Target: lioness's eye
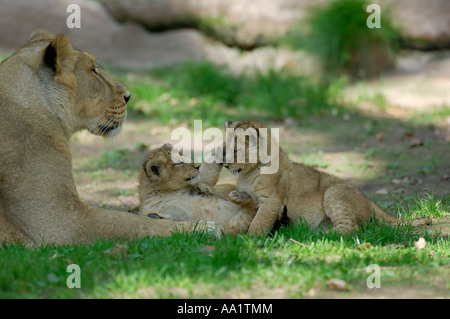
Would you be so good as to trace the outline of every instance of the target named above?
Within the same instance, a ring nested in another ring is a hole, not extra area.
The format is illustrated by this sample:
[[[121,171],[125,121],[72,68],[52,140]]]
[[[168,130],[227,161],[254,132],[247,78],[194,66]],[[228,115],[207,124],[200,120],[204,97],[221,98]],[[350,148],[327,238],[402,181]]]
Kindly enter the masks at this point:
[[[181,165],[184,163],[182,162],[178,162],[173,164],[175,165],[173,166]]]
[[[97,67],[93,67],[95,68],[92,68],[92,72],[96,75],[98,75],[98,71]]]

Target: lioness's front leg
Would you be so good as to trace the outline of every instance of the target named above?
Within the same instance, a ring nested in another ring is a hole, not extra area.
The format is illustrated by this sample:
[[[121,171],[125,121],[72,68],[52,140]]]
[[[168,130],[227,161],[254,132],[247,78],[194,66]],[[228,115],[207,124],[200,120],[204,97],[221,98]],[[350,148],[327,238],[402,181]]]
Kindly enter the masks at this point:
[[[206,231],[219,237],[223,234],[223,229],[219,224],[211,222],[200,222],[196,223],[182,222],[177,222],[166,219],[153,219],[146,216],[114,211],[93,207],[89,207],[89,211],[85,216],[83,226],[79,233],[84,237],[79,239],[80,241],[91,242],[97,238],[140,238],[148,236],[166,236],[170,235],[174,232],[183,231]]]

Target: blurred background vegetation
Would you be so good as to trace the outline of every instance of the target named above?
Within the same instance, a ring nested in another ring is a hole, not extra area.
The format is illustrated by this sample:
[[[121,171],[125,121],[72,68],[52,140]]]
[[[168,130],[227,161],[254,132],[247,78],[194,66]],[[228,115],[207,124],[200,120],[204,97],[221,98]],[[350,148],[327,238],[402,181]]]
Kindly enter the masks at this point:
[[[7,261],[0,271],[0,297],[58,298],[62,297],[231,298],[334,297],[338,296],[373,297],[447,297],[450,285],[448,280],[450,213],[450,107],[450,0],[128,0],[0,0],[0,57],[6,57],[23,44],[34,29],[40,28],[69,35],[75,47],[94,53],[103,67],[128,86],[132,94],[129,104],[129,115],[122,134],[116,139],[103,139],[83,131],[72,136],[73,171],[79,195],[88,204],[125,211],[138,204],[137,180],[147,150],[171,141],[171,132],[178,126],[191,127],[195,120],[203,120],[203,129],[212,126],[222,127],[223,121],[250,119],[262,121],[270,127],[279,127],[282,147],[291,158],[336,175],[352,183],[389,213],[405,218],[426,216],[442,220],[422,232],[411,228],[376,227],[370,223],[344,239],[337,234],[317,232],[304,225],[282,229],[274,238],[228,237],[217,240],[202,236],[179,235],[126,242],[100,241],[96,244],[57,248],[52,246],[34,250],[23,247],[0,247]],[[383,277],[383,289],[367,290],[365,267],[373,262],[386,267]],[[76,263],[83,266],[83,289],[66,289],[68,263]],[[81,9],[81,29],[69,29],[66,24],[68,4],[78,4]],[[366,25],[368,3],[380,4],[381,29],[371,29]],[[340,294],[329,288],[329,279],[343,279],[351,289]],[[428,245],[420,252],[413,245],[421,235]],[[224,171],[221,182],[234,182]]]
[[[303,74],[287,65],[279,69],[268,67],[264,70],[237,74],[232,72],[227,65],[214,64],[210,62],[186,62],[174,67],[159,68],[148,73],[146,81],[141,78],[137,81],[124,78],[134,95],[134,100],[130,105],[131,109],[159,118],[166,124],[171,120],[189,117],[206,120],[209,124],[219,126],[227,119],[241,119],[245,117],[262,120],[290,118],[299,119],[328,112],[339,113],[341,106],[340,95],[349,82],[359,79],[373,78],[394,67],[395,55],[399,46],[399,34],[387,11],[380,15],[382,28],[369,29],[365,23],[369,15],[366,11],[368,2],[361,0],[336,0],[306,9],[306,18],[292,27],[282,36],[268,43],[280,49],[303,50],[315,58],[315,74]]]
[[[42,0],[37,2],[0,0],[0,52],[11,52],[24,42],[33,29],[42,28],[52,32],[69,34],[77,47],[93,51],[104,66],[128,85],[133,93],[129,109],[145,116],[156,117],[164,123],[185,121],[187,117],[205,120],[214,125],[220,124],[225,119],[248,118],[269,119],[305,119],[312,115],[341,114],[342,107],[348,108],[371,105],[376,111],[389,111],[392,106],[400,106],[408,110],[427,110],[431,107],[445,110],[450,100],[445,80],[450,70],[448,49],[450,45],[450,32],[445,27],[450,15],[450,4],[444,0],[433,0],[431,5],[419,0],[332,0],[281,0],[277,1],[261,0],[158,1],[150,0]],[[70,13],[65,10],[70,3],[79,4],[81,12],[81,29],[70,29],[65,25]],[[369,28],[367,6],[372,3],[379,4],[381,28]]]
[[[172,128],[182,125],[190,127],[195,120],[203,120],[204,128],[211,126],[221,127],[224,121],[250,119],[261,121],[272,127],[284,127],[283,145],[295,160],[304,161],[349,179],[356,179],[365,187],[368,180],[385,185],[393,180],[391,188],[425,189],[427,185],[447,195],[450,178],[450,165],[448,159],[450,135],[450,30],[445,27],[450,21],[450,1],[433,0],[432,5],[420,0],[226,0],[164,0],[66,0],[14,1],[0,0],[0,54],[6,56],[24,43],[33,29],[42,28],[52,32],[68,34],[76,47],[93,52],[101,65],[129,87],[132,97],[129,103],[129,115],[122,144],[116,141],[109,147],[104,146],[99,158],[74,163],[80,167],[100,163],[98,169],[103,170],[107,167],[132,169],[140,165],[143,150],[168,141]],[[73,138],[75,148],[86,158],[98,148],[96,139],[91,149],[88,142],[91,137],[82,134]],[[69,14],[66,10],[70,3],[80,4],[81,29],[69,29],[66,24]],[[367,9],[372,2],[380,7],[380,28],[368,28],[367,20],[371,14]],[[389,190],[378,186],[372,191],[378,195],[389,194]],[[111,176],[101,171],[98,176]]]

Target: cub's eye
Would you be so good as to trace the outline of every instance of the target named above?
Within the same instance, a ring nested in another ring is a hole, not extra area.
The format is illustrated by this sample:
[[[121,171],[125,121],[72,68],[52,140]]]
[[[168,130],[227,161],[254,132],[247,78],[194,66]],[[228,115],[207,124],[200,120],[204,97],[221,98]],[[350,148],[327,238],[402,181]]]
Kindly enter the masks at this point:
[[[174,163],[174,166],[182,165],[184,163],[182,162],[176,162],[178,163]]]

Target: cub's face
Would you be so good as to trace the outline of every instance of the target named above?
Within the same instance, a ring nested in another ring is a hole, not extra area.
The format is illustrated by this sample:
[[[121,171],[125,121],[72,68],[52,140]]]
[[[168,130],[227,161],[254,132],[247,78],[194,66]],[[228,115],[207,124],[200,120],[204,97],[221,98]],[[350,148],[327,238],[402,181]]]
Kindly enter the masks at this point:
[[[143,165],[143,170],[141,176],[141,183],[140,187],[146,187],[145,185],[154,189],[158,189],[164,191],[173,191],[185,188],[199,181],[199,165],[197,164],[184,162],[185,158],[179,156],[173,160],[171,155],[172,147],[170,144],[166,144],[162,147],[151,151]]]
[[[236,175],[251,171],[260,165],[259,148],[259,133],[258,129],[263,127],[260,123],[248,121],[241,122],[229,122],[225,123],[225,128],[233,130],[227,130],[227,140],[224,149],[224,167],[228,169],[232,173]]]

